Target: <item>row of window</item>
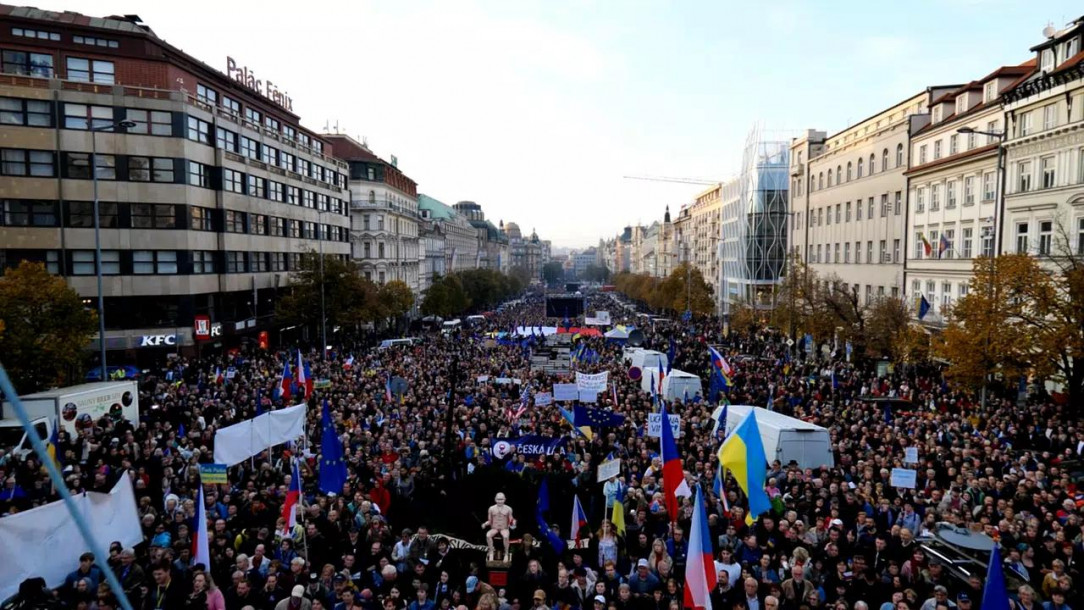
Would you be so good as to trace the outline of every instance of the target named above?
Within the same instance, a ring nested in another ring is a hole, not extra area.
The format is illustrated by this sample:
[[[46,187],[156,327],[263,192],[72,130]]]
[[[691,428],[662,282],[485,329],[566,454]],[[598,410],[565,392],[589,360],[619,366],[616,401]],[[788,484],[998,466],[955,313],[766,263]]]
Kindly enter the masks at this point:
[[[959,282],[956,284],[955,299],[953,296],[953,283],[948,281],[941,281],[941,297],[940,302],[937,298],[937,282],[934,280],[925,280],[925,292],[923,292],[923,284],[922,280],[914,279],[911,284],[911,293],[913,297],[917,299],[919,295],[925,296],[928,303],[933,311],[943,310],[951,306],[956,298],[962,298],[968,294],[969,290],[969,286],[968,282]]]
[[[833,215],[835,224],[840,224],[852,221],[852,210],[854,221],[871,220],[875,219],[878,208],[874,197],[869,197],[865,204],[860,200],[849,202],[826,206],[804,212],[798,212],[795,216],[795,229],[800,229],[806,222],[810,227],[825,226],[833,224]],[[903,205],[902,191],[896,191],[891,200],[888,193],[881,194],[879,209],[880,218],[901,214]]]
[[[901,244],[899,239],[893,240],[891,254],[888,249],[887,240],[880,240],[878,255],[874,250],[874,244],[872,240],[866,242],[865,255],[863,260],[862,241],[855,241],[853,245],[854,264],[887,264],[900,262]],[[852,264],[852,250],[851,243],[842,243],[838,242],[833,244],[808,244],[807,249],[807,263],[840,264]]]
[[[1015,241],[1015,252],[1035,254],[1041,256],[1049,256],[1053,254],[1064,254],[1061,247],[1056,248],[1054,243],[1055,225],[1053,220],[1046,219],[1033,222],[1027,221],[1020,221],[1015,223],[1014,237]],[[1076,224],[1076,235],[1075,244],[1063,244],[1069,248],[1075,249],[1075,255],[1084,255],[1084,218],[1078,218]],[[1033,232],[1037,228],[1037,240],[1033,238]],[[1071,239],[1069,235],[1064,235],[1063,241]]]
[[[341,188],[346,188],[346,175],[308,160],[221,127],[216,127],[214,145],[218,148],[230,152],[323,182],[333,184]],[[210,124],[195,117],[188,117],[187,138],[210,145]]]
[[[947,157],[963,152],[974,149],[982,145],[996,143],[999,139],[994,135],[981,135],[973,132],[966,134],[952,133],[947,137],[948,145]],[[945,155],[943,140],[939,139],[932,143],[933,162],[940,159]],[[929,161],[928,154],[931,144],[919,144],[918,149],[918,165],[921,166]],[[991,133],[998,133],[1000,124],[998,120],[987,122],[985,131]],[[966,148],[960,149],[960,135],[966,135]],[[979,138],[983,138],[982,144],[979,143]]]
[[[972,259],[976,254],[974,247],[976,232],[974,227],[961,227],[960,240],[957,244],[955,227],[946,227],[942,229],[931,229],[924,231],[920,226],[914,235],[913,250],[912,258],[917,260],[922,259]],[[990,257],[994,256],[994,231],[992,227],[981,227],[978,232],[979,248],[977,252],[977,256]]]
[[[1070,184],[1073,178],[1059,180],[1059,164],[1068,170],[1064,173],[1070,175],[1075,174],[1076,185],[1084,183],[1084,147],[1076,150],[1076,166],[1074,172],[1071,163],[1070,151],[1065,151],[1060,155],[1049,155],[1038,158],[1018,161],[1015,165],[1014,170],[1013,193],[1021,193],[1049,189]]]
[[[221,95],[214,89],[202,83],[197,83],[197,99],[207,105],[225,110],[230,114],[243,120],[249,126],[255,129],[262,127],[280,134],[287,139],[295,142],[318,153],[323,154],[323,142],[306,134],[270,115],[265,115],[255,108],[244,106],[243,113],[240,102],[225,95]]]
[[[210,208],[169,204],[99,202],[99,227],[106,228],[214,231],[341,242],[349,241],[349,233],[346,228],[319,223],[230,210],[218,211]],[[66,201],[61,215],[58,201],[6,199],[0,202],[0,226],[90,228],[94,227],[93,202],[83,201]]]
[[[221,190],[234,193],[317,210],[342,215],[348,214],[344,200],[262,177],[227,168],[222,168]]]
[[[865,163],[865,158],[859,158],[856,165],[849,161],[846,166],[846,173],[844,177],[844,166],[841,164],[836,167],[834,173],[832,169],[827,170],[827,185],[825,181],[825,172],[819,172],[816,180],[810,174],[810,192],[839,185],[845,182],[849,182],[853,179],[860,179],[866,175],[873,176],[877,171],[877,156],[871,153],[868,159],[868,167]],[[894,169],[905,168],[904,148],[903,144],[897,144]],[[884,148],[881,155],[881,171],[888,171],[890,159],[888,148]]]
[[[915,213],[923,213],[927,211],[927,198],[929,205],[928,211],[935,212],[942,210],[942,199],[944,203],[944,209],[951,210],[957,207],[961,195],[958,180],[948,180],[943,184],[933,184],[915,189]],[[983,202],[992,202],[996,196],[996,171],[982,173],[981,196]],[[962,193],[963,205],[967,206],[975,204],[977,195],[976,189],[978,176],[965,176],[962,181]]]
[[[197,251],[179,250],[101,250],[101,274],[109,276],[134,275],[196,275],[226,273],[286,272],[300,269],[302,253],[288,252]],[[73,276],[96,276],[95,250],[89,250],[6,250],[0,250],[0,258],[5,266],[14,265],[23,260],[42,262],[51,273]],[[334,255],[345,260],[347,255]]]

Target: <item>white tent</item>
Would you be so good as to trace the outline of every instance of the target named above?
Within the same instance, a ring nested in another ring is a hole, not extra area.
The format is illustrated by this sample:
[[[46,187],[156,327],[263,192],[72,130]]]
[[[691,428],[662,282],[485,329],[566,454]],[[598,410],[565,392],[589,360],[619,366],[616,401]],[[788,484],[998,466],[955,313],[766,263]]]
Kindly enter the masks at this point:
[[[666,354],[652,350],[642,349],[632,353],[632,357],[631,364],[640,368],[649,367],[666,367],[668,363],[668,359]],[[629,358],[626,353],[626,360]]]
[[[663,381],[662,393],[665,399],[672,400],[684,400],[686,395],[691,399],[695,396],[702,393],[702,386],[700,378],[693,374],[683,371],[677,369],[673,369],[668,373]]]
[[[660,392],[659,383],[659,368],[650,366],[642,368],[642,375],[640,379],[641,390],[646,393],[651,393],[651,380],[654,379],[656,392]]]
[[[629,336],[628,332],[620,328],[613,328],[605,333],[604,336],[606,339],[619,340],[627,340]]]
[[[825,428],[763,408],[746,405],[728,405],[727,410],[727,428],[728,434],[737,427],[750,411],[754,411],[768,462],[778,459],[784,466],[793,460],[802,468],[818,468],[824,465],[834,466],[834,462],[829,431]],[[715,409],[712,415],[717,427],[723,410],[721,406]]]

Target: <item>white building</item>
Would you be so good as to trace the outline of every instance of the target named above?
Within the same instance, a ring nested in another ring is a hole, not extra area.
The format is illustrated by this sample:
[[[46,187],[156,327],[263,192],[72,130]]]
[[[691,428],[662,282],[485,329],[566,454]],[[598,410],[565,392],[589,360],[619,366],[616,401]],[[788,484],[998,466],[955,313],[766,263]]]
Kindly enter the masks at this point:
[[[449,273],[478,268],[480,260],[479,253],[479,233],[466,217],[451,207],[422,193],[418,198],[419,212],[422,218],[436,223],[440,228],[445,240],[445,267]]]
[[[409,286],[416,296],[420,294],[419,271],[420,252],[418,238],[418,221],[417,184],[394,166],[375,155],[364,145],[345,135],[332,134],[325,137],[331,141],[336,154],[348,162],[350,170],[351,206],[351,233],[352,255],[365,277],[381,284],[393,280],[401,280]]]
[[[917,301],[923,294],[931,307],[922,322],[938,326],[945,322],[944,314],[954,301],[967,293],[972,272],[973,258],[994,255],[995,249],[995,227],[998,175],[997,168],[999,136],[1003,128],[1002,95],[1034,70],[1034,61],[1021,65],[1003,67],[982,78],[942,95],[931,102],[929,122],[911,137],[907,230],[908,240],[905,269],[908,298]]]
[[[1004,109],[1009,123],[1005,151],[1007,170],[1003,221],[999,222],[1001,252],[1029,253],[1043,257],[1058,254],[1066,239],[1077,254],[1084,254],[1084,110],[1084,55],[1081,51],[1084,22],[1082,17],[1059,31],[1051,27],[1044,31],[1047,40],[1032,48],[1038,67],[1029,77],[1004,94]]]

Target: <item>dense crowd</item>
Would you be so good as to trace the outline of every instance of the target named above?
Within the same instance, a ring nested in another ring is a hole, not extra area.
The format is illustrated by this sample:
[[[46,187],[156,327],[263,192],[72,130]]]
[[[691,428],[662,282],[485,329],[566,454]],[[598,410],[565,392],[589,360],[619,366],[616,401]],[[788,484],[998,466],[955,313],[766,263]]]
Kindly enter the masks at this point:
[[[531,407],[515,418],[523,385],[496,385],[496,377],[514,378],[541,392],[560,379],[529,370],[530,344],[495,342],[486,333],[547,323],[537,296],[490,314],[483,326],[451,333],[425,332],[415,345],[338,351],[326,358],[307,352],[313,378],[325,381],[310,400],[307,445],[283,445],[230,469],[230,485],[204,485],[211,565],[190,565],[199,464],[211,462],[215,430],[282,405],[271,400],[287,353],[245,351],[200,361],[174,359],[142,382],[140,423],[105,419],[73,439],[62,433],[57,448],[71,490],[108,490],[120,476],[132,476],[145,537],[134,549],[111,544],[108,557],[56,557],[73,571],[54,591],[59,603],[77,610],[114,610],[118,603],[99,566],[108,561],[136,609],[158,610],[355,610],[512,609],[669,610],[681,608],[692,501],[686,498],[677,515],[669,515],[663,500],[659,440],[645,434],[647,415],[658,407],[628,374],[619,343],[583,338],[600,358],[580,370],[609,372],[617,391],[601,393],[598,406],[626,415],[620,426],[594,430],[591,439],[575,432],[554,406]],[[723,338],[721,326],[710,320],[648,322],[607,295],[598,295],[591,305],[643,330],[649,347],[676,353],[674,368],[709,377],[708,343],[720,346],[736,370],[727,397],[734,404],[762,405],[823,426],[831,431],[835,466],[804,470],[778,461],[769,465],[767,490],[774,509],[748,524],[736,481],[726,480],[726,504],[712,492],[717,467],[711,403],[696,396],[667,407],[683,419],[678,443],[688,481],[705,489],[718,584],[711,595],[714,610],[845,610],[978,610],[982,604],[984,565],[965,576],[922,545],[944,522],[993,537],[1001,546],[1013,603],[1023,610],[1081,608],[1081,501],[1071,467],[1084,450],[1084,433],[1073,410],[1039,394],[1020,406],[1013,397],[991,396],[983,410],[974,396],[948,388],[936,369],[902,368],[878,378],[874,369],[850,366],[835,352],[807,357],[774,331]],[[506,585],[493,586],[483,551],[485,529],[470,507],[488,505],[496,493],[517,487],[530,493],[509,493],[516,520]],[[0,516],[57,499],[38,459],[0,455]],[[543,476],[549,482],[552,530],[565,533],[572,493],[583,502],[591,531],[588,543],[559,552],[537,534],[534,501]],[[330,405],[350,477],[338,493],[319,492],[320,402]],[[494,441],[523,435],[569,438],[563,448],[546,457],[494,456]],[[280,513],[294,459],[302,472],[302,513],[294,529],[287,529]],[[888,479],[909,446],[919,451],[915,489],[893,488]],[[596,482],[596,467],[610,456],[623,459],[619,478]],[[387,399],[387,379],[400,376],[409,384],[401,399]],[[624,532],[609,521],[617,497],[624,496]],[[887,408],[869,397],[906,398],[914,408]],[[228,367],[237,374],[219,385],[213,371]]]

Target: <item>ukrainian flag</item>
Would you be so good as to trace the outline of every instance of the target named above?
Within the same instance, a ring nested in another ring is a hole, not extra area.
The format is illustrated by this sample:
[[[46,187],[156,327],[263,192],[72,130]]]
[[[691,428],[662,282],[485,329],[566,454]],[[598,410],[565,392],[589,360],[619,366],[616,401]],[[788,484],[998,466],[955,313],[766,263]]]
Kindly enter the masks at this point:
[[[746,516],[746,523],[751,524],[759,515],[771,509],[771,503],[764,489],[766,481],[767,461],[755,415],[755,410],[751,409],[749,413],[727,437],[719,449],[717,456],[723,468],[730,471],[748,498],[749,510]]]
[[[622,484],[619,488],[615,498],[611,516],[611,522],[615,530],[619,535],[624,536],[626,532],[624,503],[626,492],[626,487]]]
[[[576,426],[574,422],[574,417],[573,413],[562,407],[558,407],[563,418],[578,432],[589,440],[593,440],[593,436],[592,429],[588,426]]]

